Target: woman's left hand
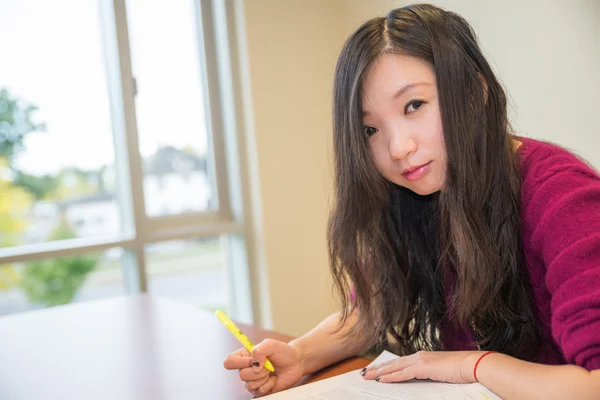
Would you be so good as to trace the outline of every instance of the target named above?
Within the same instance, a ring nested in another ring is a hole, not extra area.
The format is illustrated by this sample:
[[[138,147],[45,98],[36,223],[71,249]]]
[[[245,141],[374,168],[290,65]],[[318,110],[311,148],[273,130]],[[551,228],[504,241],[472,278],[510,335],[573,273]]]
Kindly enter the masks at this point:
[[[379,382],[400,382],[413,379],[430,380],[453,383],[471,383],[476,381],[474,375],[474,367],[477,360],[484,352],[482,351],[440,351],[436,352],[420,351],[411,355],[405,356],[380,364],[368,367],[360,372],[365,379],[376,380]]]

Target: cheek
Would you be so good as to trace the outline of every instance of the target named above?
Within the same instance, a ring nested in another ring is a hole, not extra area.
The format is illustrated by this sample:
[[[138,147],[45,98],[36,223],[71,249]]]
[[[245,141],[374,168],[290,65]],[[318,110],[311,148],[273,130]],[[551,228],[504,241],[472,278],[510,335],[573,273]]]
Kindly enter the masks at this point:
[[[393,167],[389,154],[387,147],[383,140],[374,140],[369,143],[369,147],[375,166],[379,173],[385,177],[388,177],[390,172]]]
[[[422,131],[419,141],[419,145],[423,150],[424,156],[434,160],[441,166],[440,171],[446,166],[446,155],[443,131],[441,125],[441,121],[436,120],[435,118],[431,118],[428,122],[426,127]]]
[[[431,176],[435,181],[436,186],[442,187],[445,183],[446,177],[447,160],[443,130],[440,114],[434,112],[428,122],[428,129],[426,130],[427,134],[423,139],[430,151],[430,156],[436,160],[436,164],[435,173]]]
[[[442,124],[439,115],[434,114],[430,116],[427,120],[426,125],[422,131],[424,134],[422,138],[422,141],[426,142],[427,146],[431,149],[437,154],[444,153],[444,138]]]

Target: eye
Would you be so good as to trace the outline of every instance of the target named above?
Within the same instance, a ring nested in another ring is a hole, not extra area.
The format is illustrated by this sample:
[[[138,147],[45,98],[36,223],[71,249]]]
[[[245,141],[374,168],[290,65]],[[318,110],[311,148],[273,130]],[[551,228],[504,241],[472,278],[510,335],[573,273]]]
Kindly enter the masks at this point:
[[[364,129],[364,132],[367,137],[371,137],[373,135],[378,132],[377,128],[370,126],[366,126],[362,129]]]
[[[413,100],[406,104],[404,111],[406,115],[407,114],[412,113],[418,110],[421,106],[425,104],[425,101],[419,100]]]

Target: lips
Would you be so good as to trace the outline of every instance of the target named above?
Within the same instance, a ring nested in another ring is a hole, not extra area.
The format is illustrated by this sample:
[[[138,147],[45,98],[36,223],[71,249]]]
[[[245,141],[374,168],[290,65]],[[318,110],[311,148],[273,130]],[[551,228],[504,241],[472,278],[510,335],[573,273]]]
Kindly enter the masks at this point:
[[[402,174],[405,179],[409,181],[415,181],[420,179],[427,174],[430,168],[431,161],[427,163],[419,166],[406,168],[402,173]]]
[[[428,163],[413,167],[406,168],[402,173],[402,175],[407,175],[412,173],[420,168],[424,167],[425,166],[430,164],[432,162],[428,162]]]

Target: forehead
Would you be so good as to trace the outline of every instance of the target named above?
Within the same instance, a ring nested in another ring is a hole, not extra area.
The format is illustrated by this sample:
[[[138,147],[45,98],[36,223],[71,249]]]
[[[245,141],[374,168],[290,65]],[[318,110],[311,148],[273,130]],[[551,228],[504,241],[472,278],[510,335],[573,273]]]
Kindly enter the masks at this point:
[[[407,85],[418,83],[428,83],[430,88],[435,88],[435,75],[430,65],[423,61],[414,57],[404,55],[390,54],[384,54],[369,68],[362,84],[362,94],[365,102],[376,97],[393,97],[399,89]]]

